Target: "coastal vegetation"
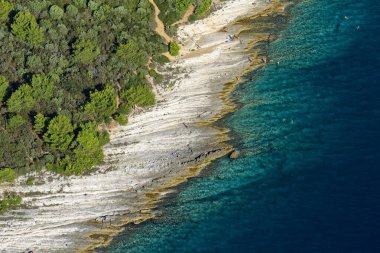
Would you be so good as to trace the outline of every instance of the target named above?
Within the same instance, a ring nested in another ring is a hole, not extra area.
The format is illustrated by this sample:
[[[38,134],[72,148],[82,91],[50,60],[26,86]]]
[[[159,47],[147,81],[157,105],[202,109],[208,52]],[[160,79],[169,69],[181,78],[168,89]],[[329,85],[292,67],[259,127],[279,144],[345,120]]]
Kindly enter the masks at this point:
[[[154,69],[157,61],[164,61],[162,54],[168,48],[163,43],[161,37],[154,32],[153,8],[148,0],[119,0],[115,1],[89,0],[60,1],[54,0],[13,1],[0,0],[0,178],[2,182],[13,178],[13,174],[38,169],[44,166],[50,170],[68,175],[81,174],[104,159],[102,146],[109,141],[108,133],[100,131],[99,124],[107,124],[114,120],[124,125],[128,122],[127,115],[134,106],[144,107],[153,105],[155,101],[151,86],[146,77],[150,75],[156,80],[161,77]]]
[[[1,170],[0,171],[0,183],[10,183],[14,181],[16,177],[16,173],[11,169],[10,168],[6,168]]]
[[[6,213],[8,210],[13,209],[14,209],[22,203],[22,201],[21,197],[13,193],[4,192],[3,194],[3,198],[1,199],[0,200],[0,214]]]
[[[81,175],[103,161],[104,156],[102,146],[109,142],[109,134],[100,126],[116,121],[122,125],[128,124],[128,114],[136,107],[147,107],[153,105],[156,100],[149,79],[162,82],[162,77],[155,69],[156,65],[170,61],[162,54],[167,51],[174,56],[179,54],[180,47],[174,40],[167,45],[155,31],[154,10],[148,0],[118,0],[114,1],[94,0],[76,0],[72,1],[40,0],[25,1],[17,0],[0,0],[0,183],[12,183],[19,174],[43,168],[66,175]],[[158,1],[165,12],[164,16],[166,29],[187,10],[191,4],[197,6],[193,16],[200,17],[206,14],[210,7],[211,1],[192,1],[188,0]],[[5,193],[0,202],[0,214],[21,204],[21,197],[12,193]],[[24,184],[34,185],[34,177],[30,176]],[[166,4],[171,8],[165,9]]]
[[[180,48],[180,47],[176,41],[172,41],[171,43],[170,41],[169,48],[169,53],[173,56],[177,56],[179,54]]]
[[[191,4],[195,6],[195,13],[189,18],[192,20],[204,17],[209,11],[212,4],[212,0],[156,0],[156,2],[161,11],[159,16],[166,26],[169,26],[173,24],[182,17]]]

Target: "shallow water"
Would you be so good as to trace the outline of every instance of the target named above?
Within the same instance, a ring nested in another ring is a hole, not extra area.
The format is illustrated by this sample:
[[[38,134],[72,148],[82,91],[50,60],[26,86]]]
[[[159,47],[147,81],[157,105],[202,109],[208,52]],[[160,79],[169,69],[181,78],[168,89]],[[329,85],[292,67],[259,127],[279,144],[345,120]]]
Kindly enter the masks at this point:
[[[315,252],[380,252],[380,170],[380,0],[305,0],[292,9],[290,22],[277,41],[271,44],[269,55],[273,62],[262,69],[247,76],[248,81],[241,85],[233,96],[243,107],[220,122],[233,130],[234,143],[242,152],[242,157],[234,161],[224,158],[214,162],[202,175],[181,186],[178,194],[174,195],[159,208],[163,215],[148,222],[135,226],[130,226],[125,233],[117,237],[106,252]]]

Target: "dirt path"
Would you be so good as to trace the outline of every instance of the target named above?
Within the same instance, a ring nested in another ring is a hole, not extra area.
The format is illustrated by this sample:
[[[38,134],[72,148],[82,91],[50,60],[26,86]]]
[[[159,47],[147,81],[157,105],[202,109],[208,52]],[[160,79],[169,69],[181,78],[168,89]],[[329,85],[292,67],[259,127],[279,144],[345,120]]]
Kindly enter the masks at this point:
[[[161,21],[159,17],[160,11],[158,7],[154,1],[155,0],[149,0],[149,2],[153,5],[155,12],[155,20],[156,26],[155,30],[160,36],[164,38],[166,44],[169,44],[172,39],[166,32],[165,30],[165,26],[162,21]]]
[[[195,5],[191,4],[185,13],[182,19],[179,20],[174,23],[173,25],[183,24],[188,22],[189,17],[194,13],[195,9]]]

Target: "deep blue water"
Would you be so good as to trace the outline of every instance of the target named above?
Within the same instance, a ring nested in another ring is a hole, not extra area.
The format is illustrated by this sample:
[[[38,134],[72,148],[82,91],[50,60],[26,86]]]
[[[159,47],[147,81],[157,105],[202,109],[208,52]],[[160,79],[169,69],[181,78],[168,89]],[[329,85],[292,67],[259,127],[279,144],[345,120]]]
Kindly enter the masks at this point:
[[[278,40],[271,45],[269,55],[274,62],[248,76],[249,81],[241,85],[233,96],[243,107],[220,122],[233,130],[235,145],[242,150],[242,157],[234,162],[225,157],[215,162],[199,177],[182,186],[178,194],[172,197],[160,208],[162,216],[140,225],[130,227],[125,234],[118,237],[106,251],[114,253],[121,252],[292,252],[380,253],[380,0],[305,0],[290,11],[292,18]]]

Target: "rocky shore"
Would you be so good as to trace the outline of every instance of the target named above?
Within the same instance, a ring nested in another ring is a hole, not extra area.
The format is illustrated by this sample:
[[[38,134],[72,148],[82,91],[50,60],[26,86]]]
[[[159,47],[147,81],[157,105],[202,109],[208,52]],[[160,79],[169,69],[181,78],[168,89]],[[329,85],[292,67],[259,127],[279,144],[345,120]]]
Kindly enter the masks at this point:
[[[127,126],[120,126],[111,130],[111,141],[105,148],[106,157],[104,163],[94,172],[88,175],[64,177],[46,172],[34,175],[40,183],[30,186],[24,184],[26,177],[19,178],[15,185],[1,186],[0,191],[15,191],[23,196],[24,207],[0,217],[0,252],[23,252],[29,249],[39,252],[63,252],[90,251],[98,246],[108,244],[113,235],[123,230],[123,225],[130,222],[138,223],[155,216],[153,209],[167,193],[174,191],[173,187],[198,174],[203,167],[213,160],[230,152],[233,148],[225,144],[227,131],[211,124],[228,112],[234,110],[234,105],[228,101],[227,96],[246,69],[251,69],[263,63],[263,59],[257,55],[248,55],[253,43],[249,34],[243,34],[247,27],[236,21],[241,18],[261,13],[270,8],[270,2],[259,0],[222,1],[217,10],[204,19],[187,25],[180,26],[177,39],[183,44],[181,56],[160,68],[165,77],[165,85],[155,86],[158,102],[155,106],[131,117]]]

